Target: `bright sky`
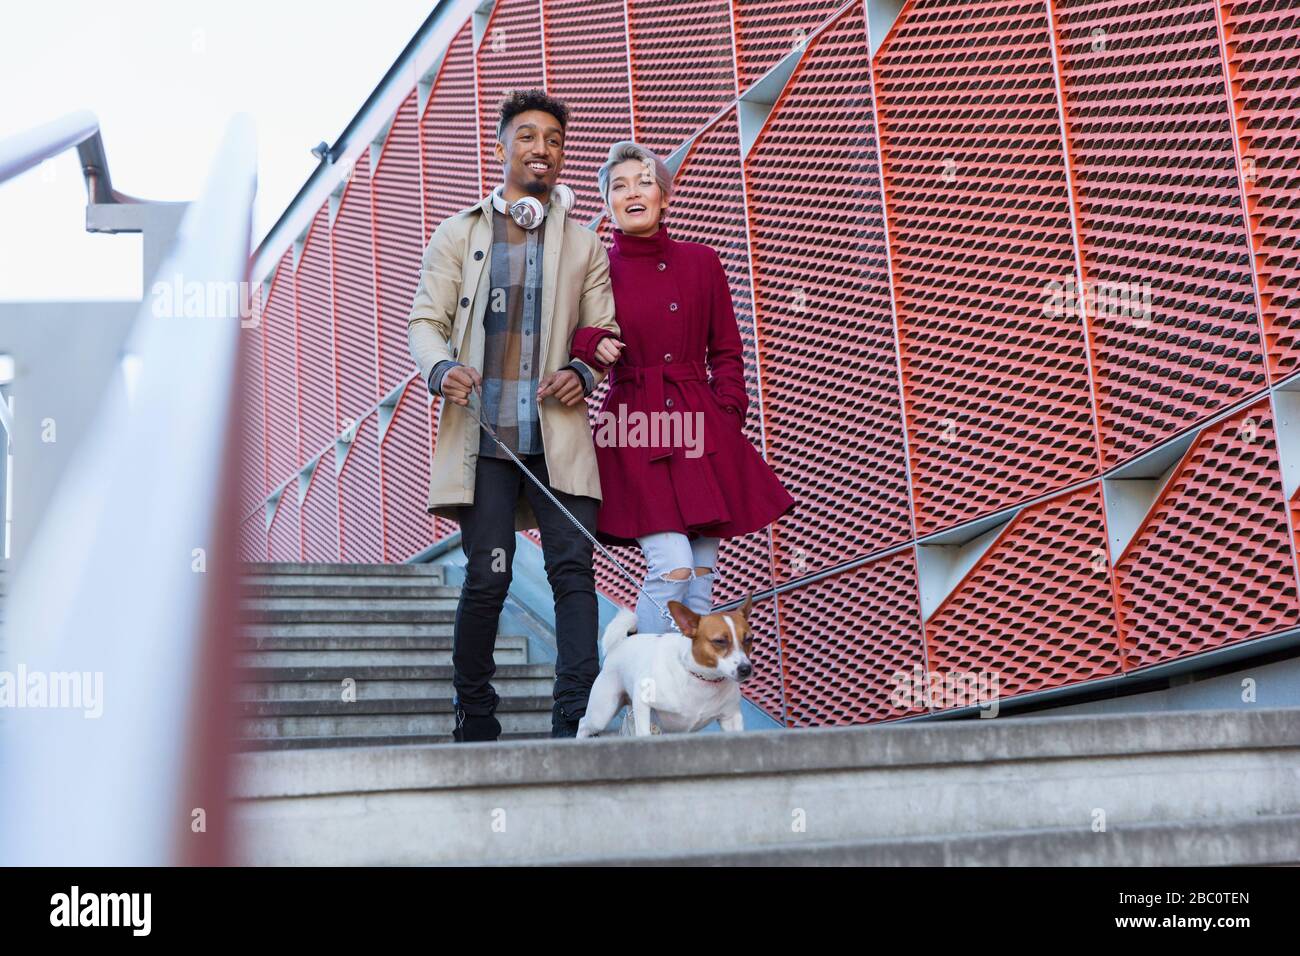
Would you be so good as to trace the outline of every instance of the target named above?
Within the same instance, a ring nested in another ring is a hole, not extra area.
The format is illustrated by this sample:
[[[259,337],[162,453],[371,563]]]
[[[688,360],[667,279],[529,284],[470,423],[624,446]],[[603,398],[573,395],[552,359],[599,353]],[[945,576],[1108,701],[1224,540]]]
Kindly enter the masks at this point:
[[[47,0],[6,5],[0,44],[0,139],[79,109],[91,109],[99,118],[114,188],[142,199],[187,200],[197,198],[230,115],[241,111],[252,115],[258,139],[258,193],[253,241],[261,239],[318,164],[310,149],[322,140],[332,144],[432,9],[434,0],[383,0],[361,6],[341,0],[134,0],[130,3]],[[93,235],[85,232],[86,190],[73,149],[0,186],[0,300],[141,299],[141,238],[137,235]]]

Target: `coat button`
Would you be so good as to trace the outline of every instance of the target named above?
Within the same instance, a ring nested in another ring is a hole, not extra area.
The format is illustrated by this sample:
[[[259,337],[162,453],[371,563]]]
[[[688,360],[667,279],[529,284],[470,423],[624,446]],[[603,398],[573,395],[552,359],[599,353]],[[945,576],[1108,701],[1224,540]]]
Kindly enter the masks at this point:
[[[481,260],[485,254],[480,250],[476,250],[473,257],[477,260]]]
[[[462,297],[459,304],[463,307],[467,307],[469,305],[469,301],[468,297]]]
[[[658,270],[662,271],[666,269],[666,262],[659,262],[657,266]]]
[[[670,353],[664,355],[664,363],[671,363],[673,359],[672,355]]]
[[[671,398],[667,398],[665,401],[665,406],[671,408],[674,404],[674,400]]]
[[[672,302],[669,307],[671,311],[675,311],[678,309],[678,305],[676,302]]]

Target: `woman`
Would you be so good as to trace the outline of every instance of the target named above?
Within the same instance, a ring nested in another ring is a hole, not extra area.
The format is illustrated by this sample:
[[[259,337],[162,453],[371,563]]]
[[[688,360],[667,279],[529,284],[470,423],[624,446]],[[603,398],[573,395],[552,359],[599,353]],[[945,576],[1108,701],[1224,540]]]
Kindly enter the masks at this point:
[[[759,530],[791,510],[795,502],[742,432],[748,405],[742,346],[725,273],[718,254],[706,244],[673,239],[663,221],[669,202],[671,175],[657,155],[631,141],[615,143],[597,176],[600,192],[614,227],[609,269],[622,341],[603,328],[580,329],[574,336],[573,356],[602,369],[613,368],[595,434],[602,499],[596,535],[604,544],[641,546],[648,568],[644,588],[664,608],[673,599],[702,615],[711,611],[714,571],[720,540]],[[640,633],[671,631],[671,626],[643,593],[636,609]]]

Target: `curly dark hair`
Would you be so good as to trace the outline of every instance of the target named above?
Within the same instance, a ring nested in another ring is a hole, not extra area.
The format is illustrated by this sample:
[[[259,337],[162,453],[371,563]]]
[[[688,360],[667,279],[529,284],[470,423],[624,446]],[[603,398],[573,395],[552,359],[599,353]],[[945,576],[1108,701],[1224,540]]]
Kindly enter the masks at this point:
[[[539,88],[519,91],[513,90],[506,92],[499,105],[500,117],[497,132],[497,140],[503,142],[504,131],[515,116],[529,110],[540,110],[551,114],[557,121],[562,131],[567,129],[568,107],[561,101],[548,95]]]

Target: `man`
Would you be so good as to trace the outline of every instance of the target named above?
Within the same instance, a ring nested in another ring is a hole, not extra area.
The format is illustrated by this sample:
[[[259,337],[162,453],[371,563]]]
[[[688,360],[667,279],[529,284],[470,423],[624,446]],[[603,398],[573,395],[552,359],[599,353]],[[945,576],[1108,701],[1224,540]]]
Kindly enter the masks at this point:
[[[519,459],[591,533],[595,528],[601,490],[585,400],[605,373],[569,356],[575,328],[597,326],[618,334],[606,252],[596,233],[567,218],[565,208],[551,196],[563,166],[568,107],[538,90],[510,92],[501,102],[495,156],[503,170],[503,183],[476,204],[444,220],[436,229],[423,255],[421,279],[408,320],[409,350],[433,394],[442,395],[427,511],[460,522],[467,572],[455,619],[453,659],[457,741],[497,740],[502,727],[494,715],[499,700],[491,684],[498,621],[511,581],[516,531],[539,527],[555,607],[557,654],[551,736],[574,737],[598,669],[596,605],[591,543],[496,444],[466,409],[477,412]],[[529,206],[529,195],[539,202],[545,218],[527,229],[511,216]]]

